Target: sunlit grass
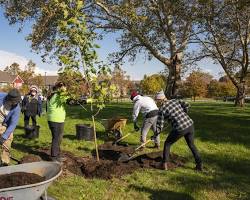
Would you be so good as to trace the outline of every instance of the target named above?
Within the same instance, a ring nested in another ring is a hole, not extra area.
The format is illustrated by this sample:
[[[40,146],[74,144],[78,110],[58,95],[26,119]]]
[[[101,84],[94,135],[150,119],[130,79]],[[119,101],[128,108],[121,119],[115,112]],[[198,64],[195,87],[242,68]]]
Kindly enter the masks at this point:
[[[196,129],[195,136],[196,138],[195,142],[204,162],[205,171],[202,173],[197,173],[191,169],[194,167],[194,160],[184,140],[182,139],[172,146],[171,151],[189,159],[184,168],[179,168],[171,171],[149,170],[141,170],[125,176],[120,179],[106,180],[102,180],[96,179],[90,180],[83,177],[75,176],[57,179],[49,189],[49,194],[61,200],[66,200],[73,199],[77,200],[88,199],[115,199],[119,200],[126,199],[163,199],[186,199],[190,200],[197,199],[250,199],[250,111],[250,107],[240,108],[236,108],[230,103],[215,102],[207,103],[192,103],[190,114],[194,120]],[[83,123],[87,124],[91,122],[90,115],[78,106],[68,107],[68,114],[65,125],[65,132],[62,144],[62,149],[70,151],[79,156],[90,155],[94,147],[93,142],[85,141],[79,141],[75,139],[75,124],[79,123]],[[37,120],[41,127],[39,139],[33,140],[28,140],[23,138],[24,132],[22,128],[24,118],[20,119],[19,127],[15,130],[15,138],[12,152],[13,156],[19,158],[33,150],[43,147],[50,147],[51,135],[47,125],[46,116],[44,115]],[[133,126],[131,121],[132,103],[116,103],[107,106],[97,118],[98,144],[103,143],[107,135],[104,128],[100,122],[102,118],[109,118],[117,115],[127,117],[129,120],[124,130],[124,134],[133,131]],[[132,145],[139,145],[139,133],[134,133],[124,140]],[[161,134],[162,146],[167,135],[167,132]],[[145,151],[152,151],[150,148]]]

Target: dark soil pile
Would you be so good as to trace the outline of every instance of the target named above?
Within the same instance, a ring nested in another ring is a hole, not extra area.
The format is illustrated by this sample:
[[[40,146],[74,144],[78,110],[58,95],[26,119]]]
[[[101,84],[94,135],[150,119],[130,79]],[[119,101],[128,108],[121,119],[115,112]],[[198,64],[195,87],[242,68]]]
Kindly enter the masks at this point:
[[[161,167],[160,166],[162,159],[162,151],[139,155],[127,162],[119,162],[119,158],[123,155],[127,155],[129,156],[134,153],[134,149],[130,147],[126,147],[122,146],[112,145],[112,143],[106,143],[99,146],[99,153],[100,161],[98,162],[93,158],[85,159],[81,168],[83,173],[85,177],[90,178],[97,177],[95,178],[109,179],[113,177],[121,177],[122,175],[129,174],[136,170],[143,168],[153,168],[157,169]],[[181,157],[171,153],[170,157],[170,161],[168,164],[168,168],[171,169],[178,167],[183,166],[185,162],[185,159]]]
[[[45,177],[42,177],[38,175],[33,173],[20,172],[16,172],[8,174],[0,175],[0,189],[5,188],[20,186],[25,185],[33,184],[45,181]]]
[[[73,173],[77,175],[84,176],[87,178],[93,178],[110,179],[114,177],[118,178],[124,175],[129,174],[136,170],[144,168],[150,168],[159,169],[162,159],[162,151],[139,155],[127,162],[120,162],[119,159],[122,155],[127,155],[127,157],[133,155],[135,149],[131,147],[122,146],[118,145],[112,145],[111,141],[99,146],[99,154],[100,160],[98,163],[95,156],[95,151],[93,151],[93,157],[75,157],[72,153],[64,151],[63,150],[62,155],[65,159],[62,166],[63,168],[63,177]],[[185,162],[186,162],[184,158],[174,154],[170,154],[170,162],[168,163],[168,167],[170,170],[174,168],[183,166]],[[42,149],[41,152],[49,154],[49,149]]]
[[[42,161],[41,157],[36,155],[30,154],[25,156],[19,161],[22,163],[26,163],[37,162]]]

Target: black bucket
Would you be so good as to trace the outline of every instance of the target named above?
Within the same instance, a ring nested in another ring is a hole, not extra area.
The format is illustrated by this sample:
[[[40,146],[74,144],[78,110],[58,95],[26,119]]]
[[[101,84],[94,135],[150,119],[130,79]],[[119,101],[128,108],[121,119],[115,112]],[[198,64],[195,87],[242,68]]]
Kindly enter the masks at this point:
[[[25,128],[25,137],[31,139],[40,137],[39,136],[39,132],[40,126],[34,126],[36,127],[32,126],[28,126],[26,127]]]
[[[75,125],[76,127],[76,138],[79,140],[85,140],[90,141],[94,140],[94,131],[93,127],[90,127],[90,124],[77,124]]]

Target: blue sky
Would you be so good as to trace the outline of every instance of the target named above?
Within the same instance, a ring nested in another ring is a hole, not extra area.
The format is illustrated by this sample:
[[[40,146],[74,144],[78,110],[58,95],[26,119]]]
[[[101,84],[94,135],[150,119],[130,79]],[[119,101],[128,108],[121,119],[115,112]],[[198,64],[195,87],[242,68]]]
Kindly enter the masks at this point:
[[[30,43],[25,40],[25,36],[26,37],[30,30],[30,25],[25,26],[22,32],[18,34],[18,26],[9,26],[7,19],[5,19],[3,13],[2,9],[0,9],[0,70],[3,70],[4,67],[11,64],[15,62],[19,63],[21,67],[24,67],[30,59],[37,64],[37,72],[42,74],[47,73],[47,75],[55,75],[58,68],[56,64],[43,63],[40,56],[34,52],[31,52]],[[122,67],[133,80],[139,80],[143,78],[144,74],[150,75],[161,71],[165,68],[160,62],[155,59],[151,61],[145,61],[141,55],[133,64],[126,62]],[[108,54],[120,49],[115,40],[115,34],[111,35],[107,35],[103,40],[98,43],[102,47],[97,50],[100,59],[105,61]],[[210,61],[205,60],[199,63],[199,67],[203,70],[209,72],[217,78],[218,77],[218,73],[222,71],[220,66],[215,65]]]

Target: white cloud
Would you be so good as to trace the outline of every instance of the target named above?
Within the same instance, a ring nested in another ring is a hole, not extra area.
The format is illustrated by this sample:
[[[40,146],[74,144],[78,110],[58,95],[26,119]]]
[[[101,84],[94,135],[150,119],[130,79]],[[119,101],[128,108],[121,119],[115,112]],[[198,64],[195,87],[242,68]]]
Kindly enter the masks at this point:
[[[3,70],[6,66],[10,66],[11,64],[15,62],[19,64],[21,69],[24,69],[26,64],[27,64],[29,60],[26,58],[22,56],[18,55],[14,53],[9,52],[1,50],[0,51],[0,70]]]
[[[5,51],[4,50],[0,50],[0,70],[4,70],[5,67],[10,65],[15,62],[19,64],[21,69],[24,70],[25,68],[25,67],[30,59],[27,59],[26,57],[18,55],[14,53]],[[46,75],[57,75],[57,71],[58,67],[53,65],[43,64],[45,63],[40,64],[35,62],[36,63],[36,67],[35,72],[37,74],[45,75],[45,71],[46,73]],[[51,70],[51,69],[55,69],[56,70]]]

